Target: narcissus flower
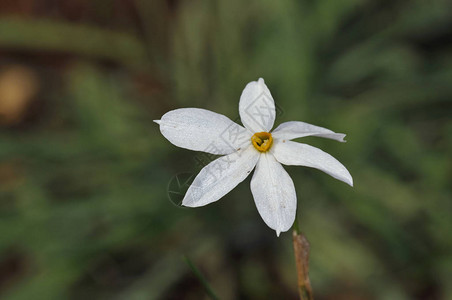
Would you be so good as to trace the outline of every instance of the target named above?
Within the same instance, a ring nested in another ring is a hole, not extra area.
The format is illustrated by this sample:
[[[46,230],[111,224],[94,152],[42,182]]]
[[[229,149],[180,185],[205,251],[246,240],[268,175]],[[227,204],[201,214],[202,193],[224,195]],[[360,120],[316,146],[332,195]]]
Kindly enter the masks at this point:
[[[352,186],[354,181],[347,169],[335,158],[319,149],[305,144],[291,141],[292,139],[310,136],[322,137],[344,142],[345,134],[336,133],[328,129],[302,122],[295,121],[283,123],[271,132],[276,116],[275,104],[270,92],[262,79],[248,83],[239,100],[239,114],[244,127],[235,123],[225,116],[207,110],[195,108],[183,108],[170,111],[162,116],[161,120],[156,120],[164,137],[176,146],[196,151],[201,151],[221,156],[204,167],[196,177],[184,197],[182,206],[197,207],[207,205],[220,199],[240,183],[255,169],[251,182],[251,189],[256,206],[265,223],[278,234],[289,230],[295,220],[297,201],[294,183],[282,165],[291,165],[304,166],[318,169]]]

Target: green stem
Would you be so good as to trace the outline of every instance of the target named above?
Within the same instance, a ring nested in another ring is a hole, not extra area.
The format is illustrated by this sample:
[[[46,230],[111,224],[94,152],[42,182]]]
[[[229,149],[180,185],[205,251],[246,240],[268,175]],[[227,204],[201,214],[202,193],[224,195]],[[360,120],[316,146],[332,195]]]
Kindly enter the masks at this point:
[[[298,218],[298,214],[296,214],[294,222],[292,227],[293,231],[293,233],[297,234],[297,236],[300,232]]]
[[[217,295],[215,293],[206,279],[199,270],[192,262],[188,257],[189,256],[184,256],[184,258],[187,264],[198,279],[201,283],[205,289],[206,292],[209,297],[214,300],[218,300],[219,299]]]

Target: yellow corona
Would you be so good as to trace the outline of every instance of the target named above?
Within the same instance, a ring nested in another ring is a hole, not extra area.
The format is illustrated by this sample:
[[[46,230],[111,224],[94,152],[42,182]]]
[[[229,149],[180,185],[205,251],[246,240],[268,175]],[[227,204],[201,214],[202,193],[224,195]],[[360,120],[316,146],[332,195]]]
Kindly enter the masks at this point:
[[[258,132],[253,135],[251,139],[253,146],[260,152],[267,152],[271,147],[273,143],[273,139],[271,133],[265,132]]]

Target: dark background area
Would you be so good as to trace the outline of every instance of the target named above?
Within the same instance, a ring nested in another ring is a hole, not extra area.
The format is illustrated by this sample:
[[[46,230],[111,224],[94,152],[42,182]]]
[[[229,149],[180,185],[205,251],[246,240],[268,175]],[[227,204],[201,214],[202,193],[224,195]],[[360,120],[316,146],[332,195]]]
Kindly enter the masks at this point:
[[[345,0],[294,1],[82,0],[0,0],[0,298],[10,299],[206,299],[205,288],[183,258],[187,256],[221,299],[297,299],[296,278],[290,231],[278,237],[259,217],[249,187],[249,178],[221,200],[205,207],[187,210],[171,203],[168,192],[177,190],[173,179],[197,173],[202,166],[202,154],[171,146],[152,121],[171,109],[199,106],[237,119],[239,97],[246,83],[263,76],[280,110],[275,125],[295,119],[347,133],[347,144],[307,137],[302,141],[321,148],[341,161],[356,180],[353,189],[321,172],[310,168],[286,167],[297,188],[300,225],[311,243],[310,274],[316,300],[389,299],[452,299],[452,198],[450,185],[452,181],[452,4],[446,0],[421,1]]]

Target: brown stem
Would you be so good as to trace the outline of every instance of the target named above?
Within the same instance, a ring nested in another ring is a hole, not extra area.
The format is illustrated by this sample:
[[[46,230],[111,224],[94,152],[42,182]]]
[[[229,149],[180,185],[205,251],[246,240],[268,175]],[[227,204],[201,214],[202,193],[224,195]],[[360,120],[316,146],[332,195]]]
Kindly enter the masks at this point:
[[[308,273],[309,269],[309,255],[310,247],[309,243],[304,234],[299,231],[298,226],[298,222],[299,221],[295,220],[293,231],[293,243],[295,259],[297,271],[298,281],[298,288],[299,292],[300,300],[313,300],[313,294],[311,285]]]

